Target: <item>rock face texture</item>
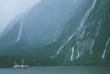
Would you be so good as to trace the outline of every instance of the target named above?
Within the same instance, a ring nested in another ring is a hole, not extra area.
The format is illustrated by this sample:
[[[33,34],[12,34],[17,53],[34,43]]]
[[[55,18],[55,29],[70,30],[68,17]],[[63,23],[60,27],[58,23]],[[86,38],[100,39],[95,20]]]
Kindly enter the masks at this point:
[[[47,56],[57,60],[57,61],[64,62],[70,61],[74,63],[74,62],[78,60],[83,61],[84,64],[87,59],[88,63],[86,64],[94,64],[94,62],[99,62],[99,60],[104,60],[104,62],[109,62],[108,57],[109,59],[110,53],[110,20],[109,22],[110,16],[110,10],[109,6],[110,2],[109,0],[103,1],[105,0],[82,0],[84,1],[78,0],[66,0],[68,1],[60,0],[42,0],[41,2],[37,4],[28,11],[27,11],[22,14],[17,16],[9,25],[0,36],[0,47],[1,54],[13,54],[17,55],[22,54],[23,56],[23,53],[41,57],[42,56]],[[79,61],[78,64],[82,64]]]

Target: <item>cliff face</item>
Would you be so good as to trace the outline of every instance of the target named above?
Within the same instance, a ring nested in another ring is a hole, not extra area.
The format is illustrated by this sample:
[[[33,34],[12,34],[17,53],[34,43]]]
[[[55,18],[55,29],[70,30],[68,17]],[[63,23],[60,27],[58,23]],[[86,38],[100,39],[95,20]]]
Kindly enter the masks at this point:
[[[107,61],[110,61],[108,58],[109,58],[110,52],[110,32],[109,34],[110,30],[110,21],[109,23],[110,16],[109,12],[110,12],[109,4],[110,4],[109,0],[105,1],[101,0],[103,1],[97,0],[93,0],[92,4],[87,11],[83,16],[83,19],[82,17],[80,22],[79,20],[74,23],[74,16],[70,22],[69,22],[67,27],[65,27],[64,32],[66,33],[63,33],[60,39],[63,37],[64,40],[62,41],[62,45],[59,49],[56,54],[59,58],[60,59],[65,60],[65,61],[69,60],[74,62],[75,61],[79,59],[80,61],[81,59],[80,64],[82,60],[82,63],[87,63],[87,60],[89,65],[89,63],[94,64],[95,62],[98,64],[103,60],[103,64],[104,63],[106,62],[108,65]],[[97,62],[95,61],[99,61]],[[64,37],[65,36],[67,37]],[[62,58],[63,56],[63,59]]]
[[[40,57],[47,57],[55,60],[59,62],[60,63],[72,65],[91,65],[104,64],[109,65],[108,62],[110,62],[109,58],[110,54],[110,27],[110,23],[109,21],[110,17],[110,13],[109,15],[110,10],[109,6],[110,2],[109,0],[103,1],[105,0],[83,0],[85,1],[70,0],[66,1],[62,0],[45,0],[31,8],[29,12],[23,17],[16,22],[13,27],[4,34],[2,34],[3,36],[2,35],[0,42],[1,48],[1,54],[11,54],[20,55],[18,54],[25,55],[30,55]]]
[[[22,41],[22,42],[24,45],[28,45],[34,47],[38,47],[42,46],[46,44],[48,44],[54,41],[56,41],[56,40],[60,34],[59,30],[60,32],[64,27],[65,25],[71,17],[75,12],[77,10],[74,8],[78,7],[81,2],[82,1],[73,0],[75,1],[71,0],[66,1],[60,0],[42,0],[41,2],[37,4],[29,10],[20,15],[17,16],[9,25],[4,31],[1,35],[0,38],[0,43],[1,47],[0,49],[5,48],[5,47]],[[7,46],[4,46],[5,45]]]

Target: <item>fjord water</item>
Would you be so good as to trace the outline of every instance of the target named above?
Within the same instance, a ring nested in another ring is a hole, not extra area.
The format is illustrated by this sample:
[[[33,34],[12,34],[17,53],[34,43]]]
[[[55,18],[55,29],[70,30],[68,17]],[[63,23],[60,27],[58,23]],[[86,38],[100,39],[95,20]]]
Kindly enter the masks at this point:
[[[10,69],[12,68],[6,69],[0,69],[0,74],[110,74],[110,67],[90,67],[78,66],[80,67],[76,66],[69,66],[67,67],[62,66],[58,67],[33,67],[25,69]]]

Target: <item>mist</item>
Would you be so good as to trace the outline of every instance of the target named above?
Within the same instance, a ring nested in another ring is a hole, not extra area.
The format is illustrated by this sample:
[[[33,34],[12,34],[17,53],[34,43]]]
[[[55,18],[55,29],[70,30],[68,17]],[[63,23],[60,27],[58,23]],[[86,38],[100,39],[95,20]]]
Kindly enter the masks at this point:
[[[29,1],[25,0],[0,0],[0,33],[1,33],[10,21],[15,18],[18,14],[22,13],[33,6],[34,5],[40,1],[41,0],[27,0]]]

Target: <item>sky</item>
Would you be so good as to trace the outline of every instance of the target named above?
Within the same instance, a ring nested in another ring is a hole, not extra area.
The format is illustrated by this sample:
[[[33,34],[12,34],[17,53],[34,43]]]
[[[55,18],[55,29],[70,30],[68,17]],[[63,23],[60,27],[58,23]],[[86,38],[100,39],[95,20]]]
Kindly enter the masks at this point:
[[[1,33],[10,21],[15,18],[18,14],[22,13],[30,8],[34,5],[41,1],[42,0],[0,0],[0,33]]]

